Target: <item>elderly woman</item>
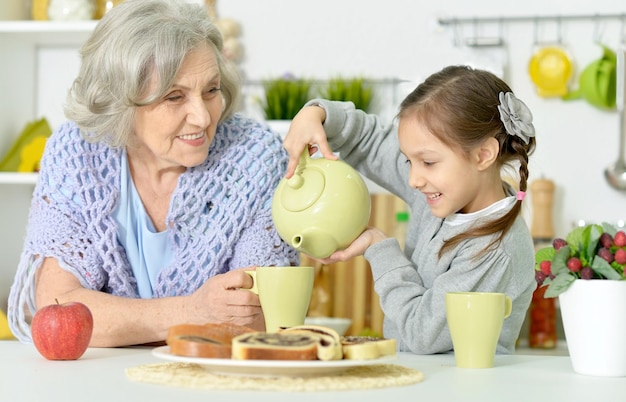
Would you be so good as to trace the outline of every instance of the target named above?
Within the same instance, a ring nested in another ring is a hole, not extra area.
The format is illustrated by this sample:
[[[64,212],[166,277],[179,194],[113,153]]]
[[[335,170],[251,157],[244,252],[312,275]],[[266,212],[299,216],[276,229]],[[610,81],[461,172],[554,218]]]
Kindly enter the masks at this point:
[[[169,326],[184,323],[229,322],[264,330],[263,318],[258,296],[246,289],[252,287],[252,279],[240,269],[260,265],[297,265],[299,255],[279,238],[271,218],[271,198],[275,187],[283,175],[288,161],[279,136],[258,123],[235,113],[240,88],[237,74],[222,55],[222,37],[202,7],[179,0],[127,0],[105,15],[81,50],[82,66],[69,92],[65,112],[68,119],[49,139],[32,201],[25,244],[9,300],[10,325],[14,334],[23,342],[31,341],[29,321],[37,309],[56,302],[80,301],[89,307],[95,320],[91,346],[109,347],[164,341]]]

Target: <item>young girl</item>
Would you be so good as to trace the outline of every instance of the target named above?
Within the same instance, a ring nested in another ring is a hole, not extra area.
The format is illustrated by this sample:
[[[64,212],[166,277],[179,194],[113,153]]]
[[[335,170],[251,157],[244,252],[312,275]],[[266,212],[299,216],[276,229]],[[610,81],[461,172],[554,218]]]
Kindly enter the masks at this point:
[[[325,158],[336,159],[333,151],[368,178],[403,199],[409,207],[411,215],[405,249],[401,250],[397,240],[374,228],[368,228],[348,248],[336,252],[323,262],[344,261],[361,254],[369,261],[385,318],[384,336],[398,339],[398,350],[426,354],[452,351],[452,343],[446,321],[445,293],[456,291],[503,292],[513,299],[513,313],[505,320],[497,348],[497,353],[512,353],[536,284],[534,277],[534,250],[530,233],[520,211],[528,181],[528,158],[536,146],[531,113],[523,102],[517,99],[507,84],[491,73],[462,66],[450,66],[431,76],[404,99],[400,106],[397,130],[382,125],[378,118],[355,109],[351,103],[314,100],[308,103],[294,119],[283,145],[291,156],[286,177],[292,177],[300,152],[308,145],[312,153],[317,148]],[[519,192],[501,179],[502,167],[512,164],[519,166]]]

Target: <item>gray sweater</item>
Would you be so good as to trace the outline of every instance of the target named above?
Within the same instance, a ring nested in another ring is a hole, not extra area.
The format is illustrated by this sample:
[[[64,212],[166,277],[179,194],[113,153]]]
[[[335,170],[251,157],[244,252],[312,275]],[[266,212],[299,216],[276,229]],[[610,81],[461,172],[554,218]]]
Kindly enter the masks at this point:
[[[482,213],[475,221],[455,214],[443,219],[432,216],[423,194],[408,186],[408,165],[404,156],[400,153],[396,128],[392,125],[386,126],[376,117],[355,109],[351,103],[333,102],[317,99],[308,104],[317,104],[325,108],[327,115],[324,125],[330,146],[345,161],[357,169],[365,176],[405,201],[411,211],[404,252],[395,238],[389,238],[370,247],[364,255],[371,267],[375,285],[385,317],[384,336],[397,339],[399,350],[423,354],[445,353],[451,351],[453,347],[446,321],[445,306],[445,293],[453,291],[503,292],[513,300],[512,313],[504,322],[497,349],[497,353],[513,353],[536,283],[534,277],[534,248],[529,230],[523,218],[519,216],[498,247],[475,258],[493,240],[492,236],[475,238],[462,242],[439,259],[438,254],[444,240],[466,230],[479,219],[491,219],[509,210],[515,200],[514,191],[509,187],[510,196],[502,202],[505,207],[496,212]]]

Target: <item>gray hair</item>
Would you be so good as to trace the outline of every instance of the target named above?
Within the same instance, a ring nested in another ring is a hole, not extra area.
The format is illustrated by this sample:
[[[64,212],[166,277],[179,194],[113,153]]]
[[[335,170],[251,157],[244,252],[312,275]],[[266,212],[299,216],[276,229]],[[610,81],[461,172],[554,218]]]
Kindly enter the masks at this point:
[[[211,21],[206,9],[200,5],[188,3],[184,0],[126,0],[106,13],[80,51],[82,60],[79,73],[68,93],[64,110],[67,118],[76,122],[86,139],[93,142],[102,141],[113,147],[124,147],[132,133],[133,121],[137,107],[149,104],[163,96],[172,85],[186,55],[200,46],[207,44],[214,50],[221,75],[221,91],[224,101],[224,110],[220,121],[232,116],[238,104],[241,83],[236,67],[222,56],[223,40],[217,28]],[[159,80],[157,89],[148,94],[149,77],[153,71]]]

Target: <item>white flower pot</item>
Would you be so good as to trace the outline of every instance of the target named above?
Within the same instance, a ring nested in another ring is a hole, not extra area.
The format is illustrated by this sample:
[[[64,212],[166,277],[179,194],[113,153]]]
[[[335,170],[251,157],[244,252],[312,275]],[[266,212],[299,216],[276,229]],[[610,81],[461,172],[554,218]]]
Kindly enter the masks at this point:
[[[559,296],[559,300],[567,345],[574,371],[580,374],[596,376],[626,376],[626,314],[624,310],[626,303],[626,281],[606,280],[586,280],[578,279],[563,293]]]

